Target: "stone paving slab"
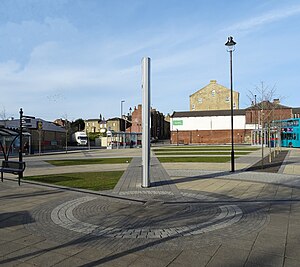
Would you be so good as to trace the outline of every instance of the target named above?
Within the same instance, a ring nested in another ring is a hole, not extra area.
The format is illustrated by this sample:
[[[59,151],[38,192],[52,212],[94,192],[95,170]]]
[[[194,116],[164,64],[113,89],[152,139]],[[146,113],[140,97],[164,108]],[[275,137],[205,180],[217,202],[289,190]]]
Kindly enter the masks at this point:
[[[8,191],[1,190],[1,199],[14,200],[15,204],[22,203],[22,198],[12,198],[19,194],[23,195],[23,191],[30,195],[33,200],[29,213],[23,213],[23,225],[28,219],[29,215],[32,219],[20,230],[10,230],[9,223],[1,229],[0,242],[5,242],[5,251],[1,245],[1,258],[0,263],[4,266],[13,263],[35,264],[39,266],[83,266],[87,264],[94,266],[101,264],[105,266],[145,266],[179,266],[186,262],[190,266],[221,266],[218,264],[245,264],[249,266],[260,264],[269,259],[269,254],[273,256],[271,263],[283,267],[283,261],[295,264],[300,262],[295,249],[297,242],[297,228],[290,239],[286,239],[287,232],[281,232],[292,224],[288,215],[292,209],[294,214],[300,214],[300,205],[295,203],[275,203],[253,202],[249,207],[247,203],[237,203],[238,207],[242,209],[243,213],[242,219],[221,229],[216,228],[213,231],[190,235],[189,231],[193,231],[192,223],[187,220],[189,213],[194,218],[200,218],[211,221],[211,226],[216,227],[218,223],[204,217],[205,212],[203,201],[215,202],[215,215],[211,204],[206,208],[207,215],[211,218],[220,213],[220,203],[234,200],[225,196],[191,190],[183,194],[179,203],[177,198],[172,195],[162,196],[164,209],[169,205],[174,205],[174,223],[178,224],[182,220],[182,228],[177,228],[187,232],[186,236],[173,235],[171,230],[167,235],[157,238],[149,238],[138,230],[140,238],[130,239],[123,236],[109,237],[80,233],[56,224],[51,220],[51,214],[56,208],[70,200],[75,200],[88,195],[83,193],[50,189],[45,190],[45,187],[27,184],[19,187],[13,182],[5,181],[5,185]],[[166,212],[162,209],[154,211],[142,204],[131,204],[127,209],[121,200],[117,201],[99,196],[94,200],[83,203],[76,207],[72,206],[73,210],[70,214],[79,220],[75,226],[82,230],[84,229],[80,222],[104,226],[104,218],[100,219],[99,214],[115,216],[115,219],[107,217],[108,228],[117,223],[123,225],[123,229],[129,226],[138,226],[137,222],[143,218],[155,216],[162,221],[157,226],[171,221],[162,218],[167,215],[172,218],[172,212]],[[40,191],[44,193],[53,191],[50,199],[44,198]],[[184,207],[182,211],[185,216],[180,216],[180,207]],[[155,223],[149,223],[149,227],[155,227]],[[140,198],[140,194],[130,196]],[[193,216],[194,212],[201,212],[197,215]],[[7,216],[2,219],[10,221]]]
[[[113,193],[105,192],[91,192],[87,190],[74,190],[37,184],[23,183],[19,187],[15,181],[5,179],[0,185],[1,210],[0,215],[0,266],[194,266],[300,266],[299,250],[300,238],[300,188],[298,175],[273,174],[239,171],[233,174],[227,171],[204,171],[186,168],[165,169],[154,157],[151,162],[151,188],[140,189],[141,173],[141,160],[136,156],[129,166]],[[84,156],[94,156],[96,152],[87,152]],[[41,165],[40,170],[48,168]]]
[[[133,158],[129,166],[120,179],[118,183],[115,187],[113,191],[114,194],[122,194],[122,192],[131,191],[139,191],[143,192],[147,191],[164,192],[170,192],[175,195],[179,196],[179,191],[175,185],[174,186],[168,174],[162,166],[156,157],[152,157],[150,161],[150,185],[151,189],[149,188],[141,188],[142,174],[142,160],[139,156],[135,158]]]

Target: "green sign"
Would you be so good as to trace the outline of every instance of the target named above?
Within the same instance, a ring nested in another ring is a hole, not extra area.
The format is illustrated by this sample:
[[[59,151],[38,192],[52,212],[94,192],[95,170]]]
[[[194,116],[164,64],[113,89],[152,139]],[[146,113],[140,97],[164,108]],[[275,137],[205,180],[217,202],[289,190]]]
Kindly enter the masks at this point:
[[[173,120],[173,125],[183,125],[183,120]]]

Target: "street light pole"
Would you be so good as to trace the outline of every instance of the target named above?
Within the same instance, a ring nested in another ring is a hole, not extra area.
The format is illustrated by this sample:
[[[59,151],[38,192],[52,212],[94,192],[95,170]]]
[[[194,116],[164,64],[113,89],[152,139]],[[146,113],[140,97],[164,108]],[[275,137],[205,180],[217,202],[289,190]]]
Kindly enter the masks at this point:
[[[132,109],[130,106],[129,111],[129,116],[130,122],[129,120],[130,126],[130,135],[131,133],[132,119]],[[131,140],[131,135],[130,138]]]
[[[121,100],[121,117],[119,118],[122,118],[123,114],[123,104],[125,101],[126,100]]]
[[[225,44],[226,47],[227,45],[227,50],[230,54],[230,81],[231,99],[231,172],[235,172],[234,159],[234,136],[233,117],[233,84],[232,65],[232,53],[235,49],[235,46],[236,42],[232,39],[234,38],[230,36]]]
[[[20,114],[19,131],[20,136],[19,139],[20,144],[19,147],[19,162],[22,162],[23,160],[23,150],[22,152],[23,146],[23,111],[21,107],[19,113]],[[24,177],[23,176],[23,174],[21,171],[19,174],[19,179]],[[20,184],[20,180],[19,180],[19,184]]]
[[[254,98],[255,96],[254,105],[254,116],[255,130],[254,139],[255,137],[254,143],[256,146],[257,142],[257,126],[256,128],[257,124],[256,126],[257,118],[256,106],[257,102],[256,104],[256,99],[257,95],[255,93]]]

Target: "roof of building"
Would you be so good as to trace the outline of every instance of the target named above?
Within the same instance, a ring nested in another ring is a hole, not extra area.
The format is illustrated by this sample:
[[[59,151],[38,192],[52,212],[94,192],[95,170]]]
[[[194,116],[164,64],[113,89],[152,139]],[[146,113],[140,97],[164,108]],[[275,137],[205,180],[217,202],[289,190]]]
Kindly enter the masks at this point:
[[[83,120],[88,122],[91,121],[99,121],[101,119],[97,118],[95,119],[89,119]]]
[[[28,124],[28,129],[37,129],[37,124],[38,122],[42,122],[42,130],[47,131],[63,132],[67,131],[61,126],[59,126],[52,122],[46,121],[42,119],[38,118],[30,118]],[[0,120],[0,125],[2,125],[8,128],[13,129],[18,129],[20,125],[20,121],[19,119],[16,119],[12,120]]]
[[[107,121],[114,121],[119,120],[117,121],[124,120],[123,118],[116,117],[114,118],[107,119]]]
[[[298,108],[292,108],[292,112],[293,114],[297,114],[298,113],[299,115],[300,111],[300,107],[296,107]]]
[[[215,116],[230,116],[231,114],[231,110],[208,110],[204,111],[182,111],[176,112],[175,110],[171,116],[172,118],[179,117],[196,117]],[[235,115],[244,115],[246,114],[246,110],[244,109],[240,109],[238,110],[234,110],[233,113]]]
[[[251,107],[246,108],[246,110],[257,109],[261,110],[262,108],[265,109],[269,110],[274,109],[291,109],[291,107],[282,105],[276,102],[275,103],[273,102],[267,101],[263,101],[254,105],[249,106]]]

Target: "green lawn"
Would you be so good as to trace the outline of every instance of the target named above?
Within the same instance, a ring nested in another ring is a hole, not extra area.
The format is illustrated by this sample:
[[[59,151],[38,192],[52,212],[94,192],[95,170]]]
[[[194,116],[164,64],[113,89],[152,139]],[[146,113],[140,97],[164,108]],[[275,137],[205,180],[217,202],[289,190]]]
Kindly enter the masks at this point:
[[[100,158],[84,159],[80,159],[60,160],[51,160],[45,161],[53,165],[58,166],[62,166],[79,165],[98,164],[115,164],[124,163],[128,163],[133,159],[130,157],[126,158]]]
[[[213,152],[205,151],[185,151],[180,151],[174,152],[176,151],[167,152],[169,151],[161,152],[158,150],[159,151],[155,152],[155,155],[191,155],[230,155],[231,151],[211,151]],[[238,155],[245,155],[250,153],[251,152],[247,152],[235,151],[235,154]]]
[[[224,163],[230,161],[231,157],[227,157],[228,156],[224,157],[158,157],[158,160],[163,163],[165,163],[170,162],[168,163],[177,162],[203,162],[220,163]]]
[[[107,171],[105,172],[92,172],[74,173],[60,174],[48,175],[32,176],[24,177],[25,180],[30,180],[45,183],[58,185],[70,187],[75,188],[87,189],[96,191],[113,189],[119,180],[123,173],[123,171]]]
[[[188,150],[197,151],[221,151],[226,150],[230,152],[231,150],[231,146],[183,146],[169,146],[171,147],[153,148],[152,151],[190,151]],[[253,147],[241,147],[235,146],[234,149],[236,151],[255,151],[261,148]]]

